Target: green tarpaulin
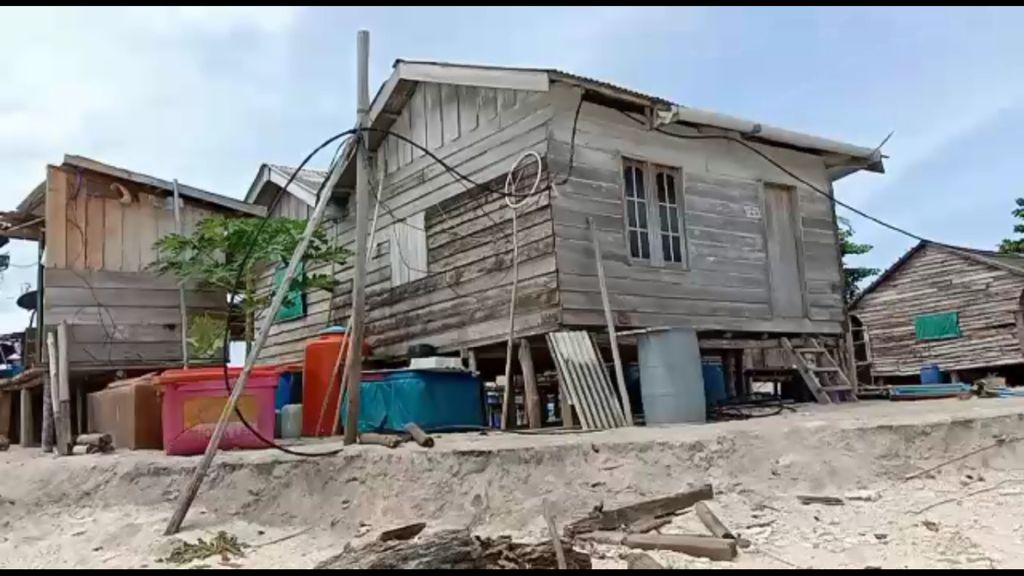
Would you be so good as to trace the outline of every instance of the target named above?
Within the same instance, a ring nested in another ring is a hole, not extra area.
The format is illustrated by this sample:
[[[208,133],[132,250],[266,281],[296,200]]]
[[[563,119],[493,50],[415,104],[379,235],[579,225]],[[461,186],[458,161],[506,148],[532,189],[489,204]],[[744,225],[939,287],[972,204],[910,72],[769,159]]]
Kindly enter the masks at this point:
[[[959,325],[957,312],[945,312],[941,313],[921,315],[915,318],[915,332],[917,340],[929,340],[955,338],[961,336]]]

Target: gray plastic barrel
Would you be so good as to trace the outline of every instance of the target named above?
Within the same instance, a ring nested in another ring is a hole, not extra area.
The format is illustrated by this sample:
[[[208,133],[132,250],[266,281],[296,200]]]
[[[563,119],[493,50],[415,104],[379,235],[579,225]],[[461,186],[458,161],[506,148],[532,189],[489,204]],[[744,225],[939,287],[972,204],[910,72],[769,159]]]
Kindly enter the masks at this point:
[[[690,329],[679,328],[642,334],[638,337],[641,392],[646,424],[701,423],[706,421],[706,408],[701,359],[696,332]]]

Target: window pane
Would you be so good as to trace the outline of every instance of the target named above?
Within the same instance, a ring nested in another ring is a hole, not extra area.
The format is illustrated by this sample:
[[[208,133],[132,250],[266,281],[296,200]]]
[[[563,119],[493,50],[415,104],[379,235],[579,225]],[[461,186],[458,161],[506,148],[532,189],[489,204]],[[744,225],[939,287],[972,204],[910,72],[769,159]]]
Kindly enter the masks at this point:
[[[624,192],[626,198],[631,198],[635,196],[633,192],[634,188],[633,177],[633,168],[629,166],[625,166],[623,170],[623,175],[624,185],[625,189]]]
[[[633,169],[636,177],[635,184],[635,193],[637,198],[642,199],[646,198],[644,186],[644,175],[643,171],[638,169]]]
[[[644,202],[637,202],[636,206],[638,221],[638,227],[645,230],[648,228],[647,221],[647,204]]]
[[[673,262],[681,263],[683,261],[682,257],[681,244],[681,238],[678,236],[672,236],[671,239],[672,246]]]
[[[675,177],[671,174],[665,174],[666,180],[666,192],[667,202],[674,205],[676,204],[675,193]]]
[[[670,239],[670,236],[663,234],[661,236],[661,244],[663,257],[665,261],[673,262]]]
[[[629,231],[629,248],[630,256],[635,258],[639,256],[639,236],[638,232],[634,231]]]
[[[660,172],[656,174],[657,199],[660,204],[666,202],[665,191],[665,181],[664,179],[665,175]]]
[[[660,229],[663,233],[664,232],[668,231],[668,209],[665,204],[659,204],[659,210],[658,210]]]
[[[645,233],[640,233],[640,257],[644,259],[650,259],[650,249],[648,235]]]
[[[668,215],[669,229],[672,233],[679,234],[679,229],[678,208],[673,207],[668,209],[667,208]]]
[[[626,200],[626,207],[628,227],[633,228],[637,227],[636,214],[636,207],[637,203],[633,200]]]

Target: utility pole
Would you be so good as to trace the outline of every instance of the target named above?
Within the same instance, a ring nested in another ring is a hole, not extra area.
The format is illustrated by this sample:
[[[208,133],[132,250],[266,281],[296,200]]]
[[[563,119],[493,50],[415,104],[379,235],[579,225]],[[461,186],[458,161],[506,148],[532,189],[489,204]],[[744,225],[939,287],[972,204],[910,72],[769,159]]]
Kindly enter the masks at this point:
[[[355,257],[352,296],[352,318],[348,333],[349,342],[346,365],[348,402],[344,434],[344,445],[350,445],[357,441],[364,330],[364,308],[366,264],[369,188],[368,141],[364,132],[357,134],[356,161],[356,212]],[[367,128],[370,102],[368,80],[369,31],[359,30],[357,40],[357,113],[359,128]]]

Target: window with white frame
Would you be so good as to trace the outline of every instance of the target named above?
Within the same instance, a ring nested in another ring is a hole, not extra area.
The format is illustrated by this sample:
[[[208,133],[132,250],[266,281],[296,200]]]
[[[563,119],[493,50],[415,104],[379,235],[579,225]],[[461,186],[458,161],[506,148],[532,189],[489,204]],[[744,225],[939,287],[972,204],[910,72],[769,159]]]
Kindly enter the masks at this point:
[[[685,229],[683,223],[683,208],[678,169],[624,158],[623,165],[623,191],[627,250],[631,260],[645,262],[655,265],[686,265]]]

